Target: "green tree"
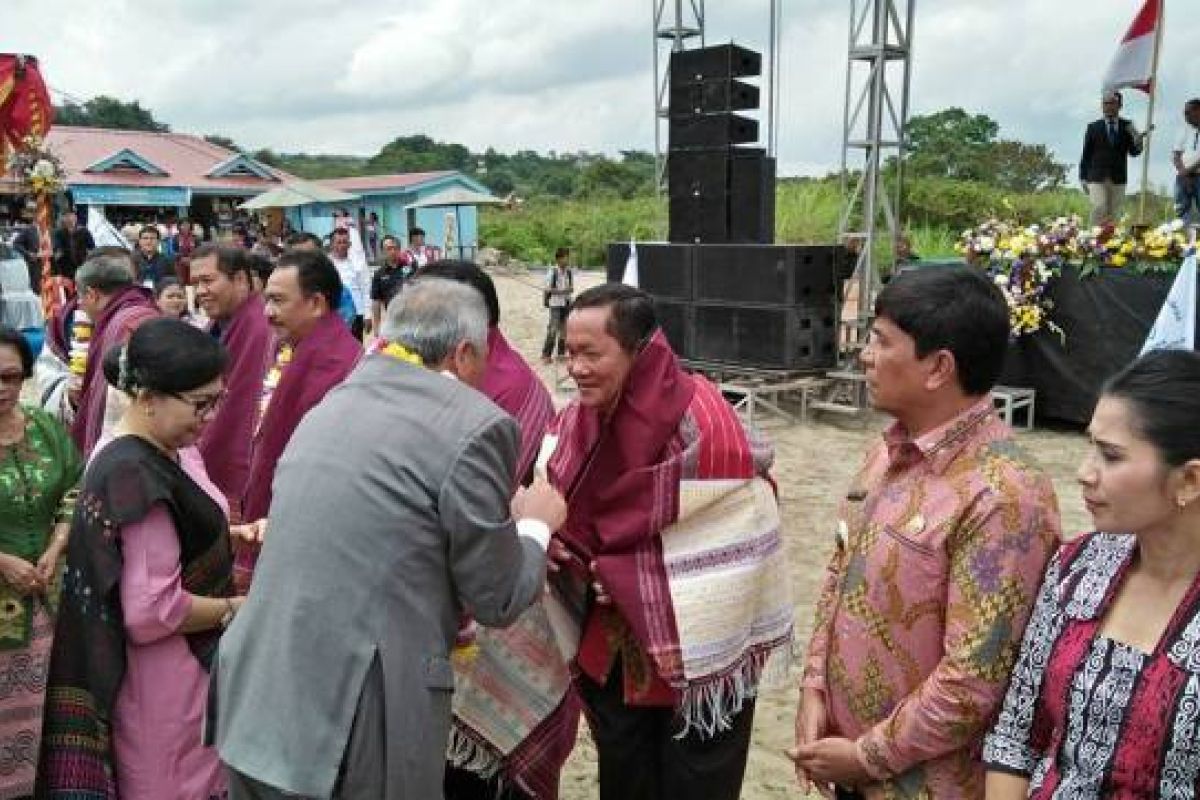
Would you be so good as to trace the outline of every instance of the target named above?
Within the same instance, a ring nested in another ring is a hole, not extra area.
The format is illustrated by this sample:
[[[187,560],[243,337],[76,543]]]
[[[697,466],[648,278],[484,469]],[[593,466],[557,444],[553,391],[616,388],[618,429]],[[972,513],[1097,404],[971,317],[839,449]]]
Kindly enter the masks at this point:
[[[957,106],[933,114],[913,117],[906,127],[908,149],[906,168],[912,176],[983,182],[1009,191],[1026,192],[1061,186],[1066,178],[1066,168],[1055,160],[1053,153],[1043,145],[1035,145],[1007,139],[998,140],[999,124],[986,115],[969,113]]]
[[[115,129],[165,132],[170,130],[169,126],[156,120],[150,110],[142,107],[139,101],[125,102],[107,95],[100,95],[81,104],[69,103],[56,109],[55,120],[56,124],[64,126],[85,126]]]
[[[985,115],[977,114],[973,115],[956,106],[931,115],[917,116],[910,119],[906,128],[908,148],[906,168],[915,175],[963,180],[983,180],[985,155],[1000,129],[997,123]]]
[[[1031,192],[1042,189],[1052,189],[1061,187],[1067,179],[1067,167],[1055,161],[1054,154],[1043,144],[1032,145],[1012,140],[1000,140],[991,146],[987,161],[991,175],[989,179],[991,183],[1011,191],[1020,192]]]
[[[230,150],[241,153],[242,149],[229,137],[217,134],[210,134],[203,137],[208,143]]]
[[[437,142],[424,134],[396,138],[383,147],[380,152],[367,161],[367,168],[377,174],[397,172],[413,172],[445,170],[471,171],[475,166],[475,159],[467,148],[460,144],[447,144]]]
[[[652,189],[652,178],[634,164],[603,159],[594,161],[584,168],[579,184],[578,195],[584,197],[612,196],[627,199],[647,193]]]

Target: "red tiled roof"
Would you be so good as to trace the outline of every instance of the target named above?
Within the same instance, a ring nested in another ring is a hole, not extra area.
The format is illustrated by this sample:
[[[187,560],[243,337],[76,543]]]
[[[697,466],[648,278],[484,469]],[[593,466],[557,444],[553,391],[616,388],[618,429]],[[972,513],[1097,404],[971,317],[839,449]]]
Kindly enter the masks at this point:
[[[67,172],[67,184],[184,187],[255,194],[280,184],[255,177],[208,177],[207,173],[220,163],[237,155],[232,151],[210,143],[198,136],[180,133],[161,133],[82,127],[55,126],[47,134],[47,144],[61,159]],[[90,173],[83,171],[88,167],[124,149],[129,149],[167,172],[166,177],[129,172]],[[282,181],[293,181],[295,177],[281,170],[266,167]]]
[[[424,172],[327,179],[313,181],[321,185],[347,192],[395,189],[404,189],[429,182],[456,174],[453,170]]]

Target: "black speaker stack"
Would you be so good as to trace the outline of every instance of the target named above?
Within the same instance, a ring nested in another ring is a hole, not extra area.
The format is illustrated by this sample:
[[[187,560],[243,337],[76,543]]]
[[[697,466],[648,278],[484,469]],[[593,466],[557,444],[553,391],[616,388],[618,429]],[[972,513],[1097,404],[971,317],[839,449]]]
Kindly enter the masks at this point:
[[[654,298],[659,323],[677,355],[694,364],[729,364],[765,370],[809,371],[833,368],[837,359],[837,289],[851,264],[843,248],[834,246],[637,244],[639,286]],[[620,281],[630,253],[628,243],[608,246],[608,281]]]
[[[760,89],[739,79],[761,75],[761,56],[733,44],[672,53],[670,69],[668,176],[669,198],[669,243],[637,244],[639,286],[654,298],[660,326],[678,355],[694,366],[723,365],[773,371],[816,371],[836,367],[839,287],[853,264],[842,247],[774,245],[775,163],[761,148],[743,146],[758,140],[758,122],[735,112],[757,109]],[[608,280],[621,282],[630,253],[628,244],[611,244],[608,253]]]
[[[671,55],[668,109],[669,113],[667,169],[669,197],[669,241],[688,244],[769,243],[774,239],[775,162],[763,149],[751,146],[759,139],[758,121],[733,112],[758,109],[759,87],[737,79],[761,75],[761,55],[732,44],[676,52]]]

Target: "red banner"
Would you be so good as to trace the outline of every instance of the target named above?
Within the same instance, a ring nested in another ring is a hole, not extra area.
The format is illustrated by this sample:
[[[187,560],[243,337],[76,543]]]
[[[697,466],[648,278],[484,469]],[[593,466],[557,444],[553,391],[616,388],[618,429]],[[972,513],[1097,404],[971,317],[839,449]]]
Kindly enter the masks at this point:
[[[23,138],[31,134],[44,138],[53,121],[53,107],[36,58],[32,56],[9,54],[0,54],[0,135],[10,147],[15,149]]]

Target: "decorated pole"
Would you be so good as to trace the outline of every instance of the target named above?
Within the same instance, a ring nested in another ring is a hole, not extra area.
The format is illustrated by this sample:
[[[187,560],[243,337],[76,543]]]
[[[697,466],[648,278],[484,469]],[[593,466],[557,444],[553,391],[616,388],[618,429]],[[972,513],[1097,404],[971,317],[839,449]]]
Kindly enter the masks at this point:
[[[35,222],[39,241],[38,257],[42,276],[40,290],[44,311],[48,316],[63,299],[56,296],[55,281],[51,273],[51,206],[53,196],[63,188],[63,173],[61,164],[44,146],[43,141],[52,124],[53,109],[36,57],[17,54],[0,54],[0,138],[11,151],[5,162],[8,169],[34,197],[36,202]]]
[[[40,291],[45,318],[49,319],[56,307],[61,304],[62,299],[55,295],[52,271],[51,198],[50,194],[42,192],[36,195],[36,222],[38,231],[39,247],[38,257],[41,263],[41,284]]]

